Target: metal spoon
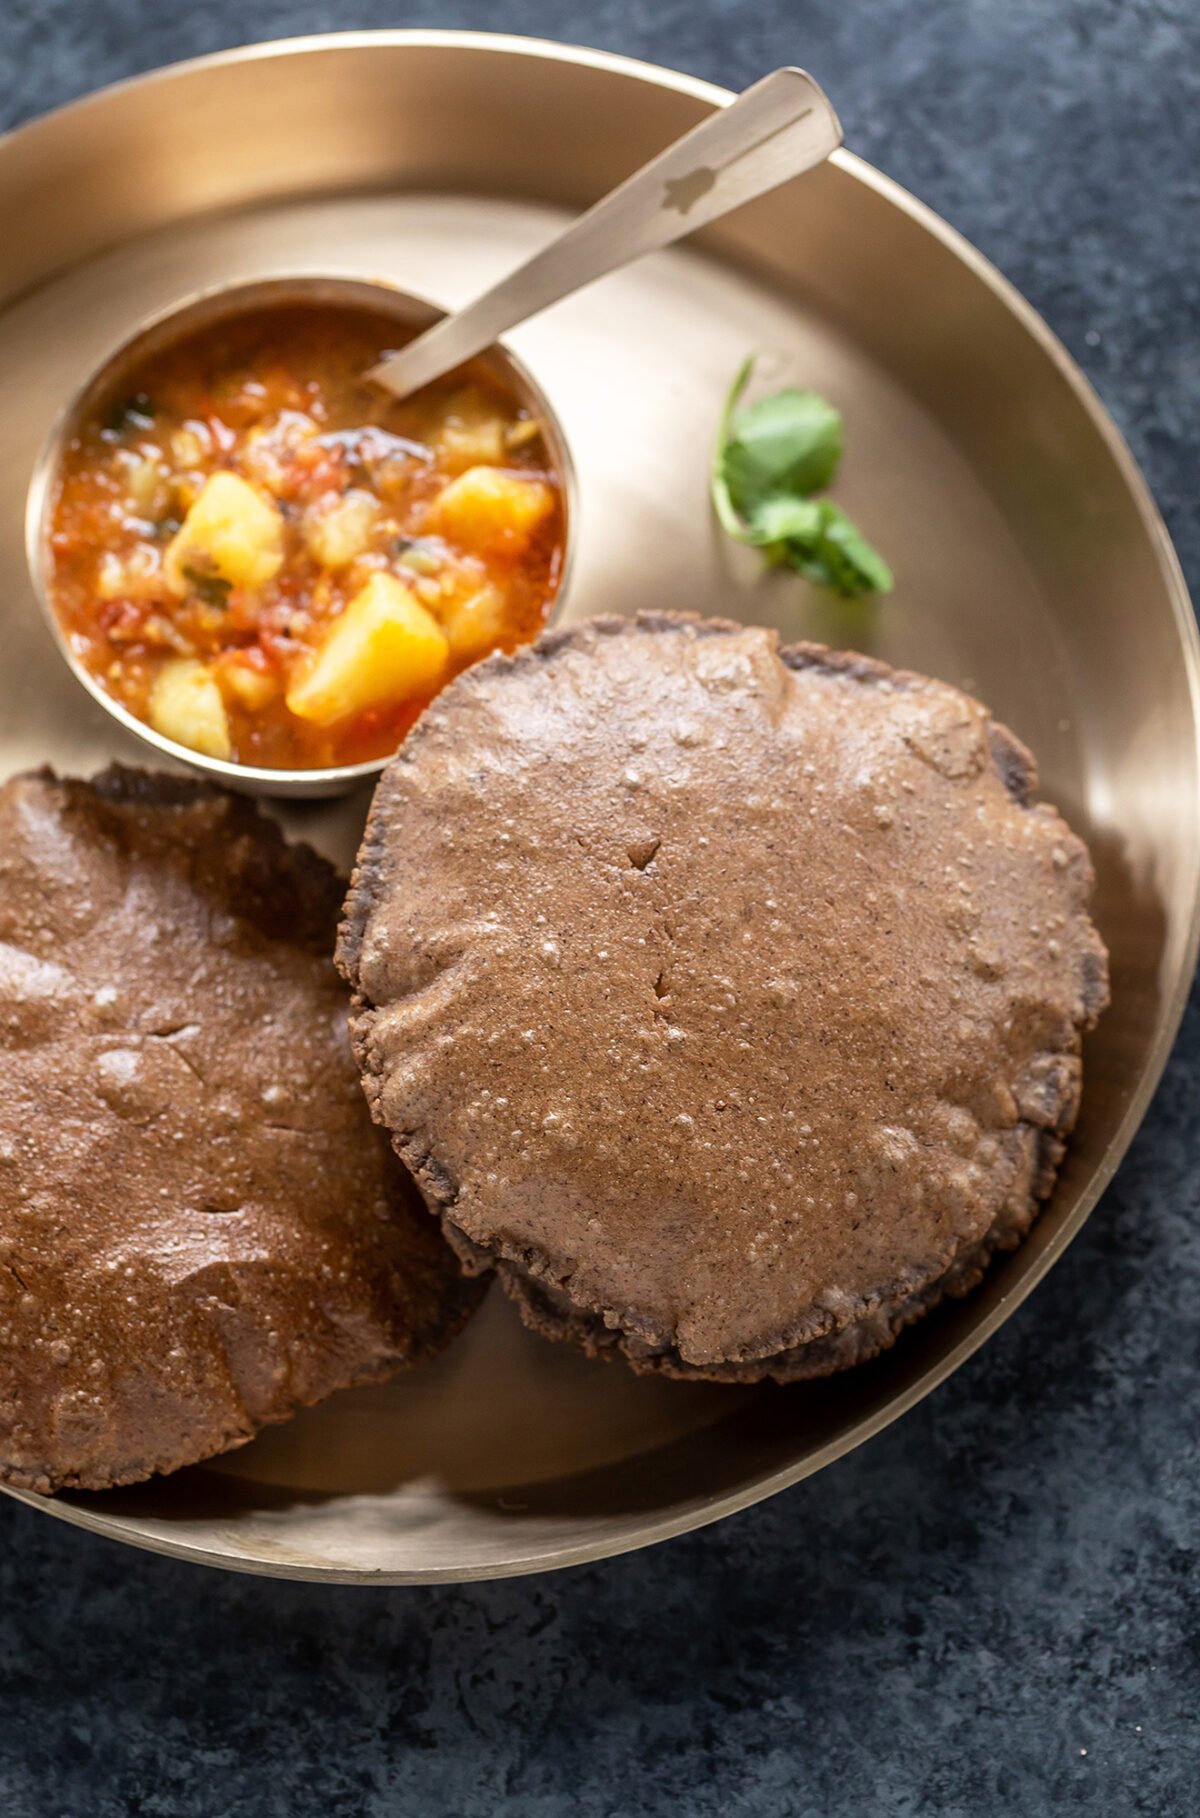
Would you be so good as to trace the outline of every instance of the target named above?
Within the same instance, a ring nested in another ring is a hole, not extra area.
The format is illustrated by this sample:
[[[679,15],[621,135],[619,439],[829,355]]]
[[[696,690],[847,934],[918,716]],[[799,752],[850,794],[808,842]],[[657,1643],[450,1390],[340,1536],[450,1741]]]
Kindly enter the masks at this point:
[[[579,217],[560,236],[463,310],[448,316],[369,372],[367,377],[402,398],[490,346],[498,336],[602,276],[651,251],[662,248],[824,161],[844,137],[837,116],[820,86],[800,68],[781,68],[759,81],[663,151]]]

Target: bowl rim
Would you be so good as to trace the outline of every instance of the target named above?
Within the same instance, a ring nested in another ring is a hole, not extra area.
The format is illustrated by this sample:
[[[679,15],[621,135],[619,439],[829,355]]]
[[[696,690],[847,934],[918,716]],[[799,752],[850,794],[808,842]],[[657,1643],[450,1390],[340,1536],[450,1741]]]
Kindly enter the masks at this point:
[[[39,449],[28,483],[24,521],[26,567],[40,612],[64,661],[86,692],[128,732],[163,755],[237,791],[282,798],[319,797],[347,792],[380,774],[394,754],[353,764],[305,768],[280,768],[243,764],[198,752],[157,731],[107,691],[75,653],[53,604],[49,539],[55,482],[66,443],[95,400],[135,354],[167,346],[193,326],[199,328],[288,297],[365,307],[393,305],[397,315],[423,330],[449,313],[423,295],[375,274],[301,268],[260,276],[234,278],[190,292],[150,312],[111,346],[67,396]],[[563,553],[557,585],[542,631],[550,627],[563,611],[574,567],[579,487],[574,457],[557,409],[524,362],[500,340],[478,357],[493,365],[542,419],[550,463],[562,487]]]

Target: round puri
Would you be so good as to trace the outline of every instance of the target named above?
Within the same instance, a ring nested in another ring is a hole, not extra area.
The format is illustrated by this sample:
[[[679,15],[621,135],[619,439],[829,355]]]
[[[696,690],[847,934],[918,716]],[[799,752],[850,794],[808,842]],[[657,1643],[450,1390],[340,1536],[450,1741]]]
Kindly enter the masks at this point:
[[[636,1367],[732,1381],[819,1375],[874,1354],[941,1295],[970,1288],[995,1249],[1017,1243],[1051,1185],[1080,1094],[1079,1035],[1107,1001],[1106,954],[1084,910],[1092,874],[1086,850],[1051,807],[1032,804],[1033,762],[1017,740],[956,688],[812,645],[779,651],[773,632],[664,614],[598,621],[548,636],[515,659],[493,659],[458,680],[426,716],[381,781],[351,890],[339,957],[357,996],[353,1034],[369,1099],[470,1268],[495,1267],[531,1324],[599,1353],[619,1349]]]
[[[345,1028],[346,998],[330,959],[341,887],[332,869],[242,800],[197,783],[114,768],[90,784],[32,773],[0,788],[0,1478],[33,1489],[104,1488],[193,1462],[245,1441],[260,1427],[343,1386],[383,1376],[438,1349],[463,1324],[475,1297],[364,1108]]]

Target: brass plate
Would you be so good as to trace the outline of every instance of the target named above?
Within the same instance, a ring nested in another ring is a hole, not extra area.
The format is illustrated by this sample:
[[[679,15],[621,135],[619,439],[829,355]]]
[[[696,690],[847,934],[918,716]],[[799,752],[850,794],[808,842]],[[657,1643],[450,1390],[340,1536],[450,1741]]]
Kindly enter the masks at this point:
[[[973,688],[1038,752],[1046,791],[1088,838],[1099,869],[1096,915],[1113,954],[1114,1004],[1089,1047],[1083,1115],[1058,1191],[1022,1250],[996,1264],[977,1294],[926,1319],[885,1358],[827,1384],[740,1391],[642,1380],[533,1339],[498,1295],[444,1360],[390,1387],[344,1395],[220,1462],[127,1492],[26,1502],[96,1531],[181,1557],[303,1579],[422,1583],[524,1572],[612,1554],[681,1532],[773,1493],[847,1451],[912,1405],[993,1332],[1062,1251],[1094,1205],[1143,1115],[1176,1028],[1195,961],[1200,870],[1200,655],[1189,601],[1166,534],[1133,463],[1091,390],[1038,318],[985,262],[923,207],[860,161],[842,153],[829,165],[709,231],[701,243],[656,256],[527,325],[511,342],[557,403],[578,463],[581,505],[568,619],[648,601],[773,622],[790,635],[854,645]],[[82,691],[61,660],[33,602],[23,561],[22,514],[28,474],[56,411],[100,356],[150,311],[217,281],[304,269],[383,277],[454,306],[516,261],[577,210],[727,96],[695,80],[611,57],[512,39],[437,33],[378,33],[277,44],[194,63],[88,98],[0,142],[0,218],[21,224],[0,249],[0,341],[7,405],[0,473],[0,768],[50,761],[74,772],[142,752]],[[766,348],[845,408],[849,446],[838,496],[895,563],[899,591],[880,608],[839,608],[782,574],[765,580],[711,529],[704,492],[707,451],[722,394],[741,357]],[[364,797],[288,811],[287,823],[348,860],[366,807]]]

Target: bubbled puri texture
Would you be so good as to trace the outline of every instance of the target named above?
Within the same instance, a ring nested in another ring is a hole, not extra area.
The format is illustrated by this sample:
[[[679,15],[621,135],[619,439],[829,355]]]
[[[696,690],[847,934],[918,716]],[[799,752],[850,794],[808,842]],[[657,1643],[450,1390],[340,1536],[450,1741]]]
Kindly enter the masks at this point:
[[[1079,1035],[1107,1001],[1106,953],[1084,910],[1092,875],[1086,850],[1051,807],[1033,804],[1029,753],[956,688],[812,645],[780,651],[772,632],[665,614],[590,622],[470,671],[441,696],[381,780],[351,890],[339,959],[356,993],[353,1035],[369,1099],[470,1268],[495,1267],[531,1324],[597,1352],[621,1351],[636,1367],[729,1380],[821,1374],[875,1353],[944,1293],[969,1288],[995,1248],[1018,1242],[1051,1184],[1080,1094]]]
[[[439,1348],[464,1321],[475,1297],[364,1108],[345,1029],[346,997],[331,958],[341,886],[333,870],[238,797],[178,779],[113,768],[89,785],[40,773],[16,777],[0,790],[0,1477],[18,1486],[103,1488],[195,1461],[245,1441],[259,1427],[350,1383],[381,1377]]]

